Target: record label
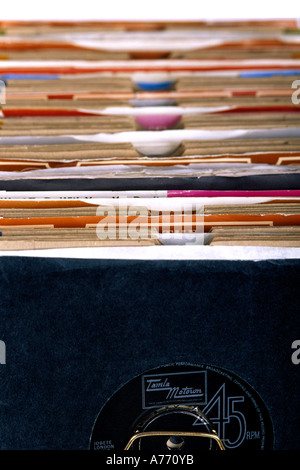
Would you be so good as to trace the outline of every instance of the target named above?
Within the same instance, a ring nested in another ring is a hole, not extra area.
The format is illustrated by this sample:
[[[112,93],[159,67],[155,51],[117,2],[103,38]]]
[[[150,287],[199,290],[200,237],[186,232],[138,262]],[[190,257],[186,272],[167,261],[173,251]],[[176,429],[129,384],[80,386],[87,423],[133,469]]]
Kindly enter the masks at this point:
[[[269,450],[273,448],[273,429],[270,415],[261,397],[247,382],[235,374],[222,368],[204,364],[199,365],[173,364],[153,369],[133,379],[123,386],[109,399],[100,412],[95,422],[90,441],[90,450],[96,450],[169,452],[174,451],[195,452],[203,450]]]

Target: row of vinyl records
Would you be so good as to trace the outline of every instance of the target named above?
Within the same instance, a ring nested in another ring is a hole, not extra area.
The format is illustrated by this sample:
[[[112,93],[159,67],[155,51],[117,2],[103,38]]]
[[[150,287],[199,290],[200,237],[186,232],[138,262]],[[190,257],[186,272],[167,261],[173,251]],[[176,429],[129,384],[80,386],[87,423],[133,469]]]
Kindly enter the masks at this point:
[[[295,20],[270,21],[192,22],[0,22],[0,96],[2,103],[0,114],[0,250],[26,250],[76,247],[174,245],[251,246],[300,248],[300,31]]]

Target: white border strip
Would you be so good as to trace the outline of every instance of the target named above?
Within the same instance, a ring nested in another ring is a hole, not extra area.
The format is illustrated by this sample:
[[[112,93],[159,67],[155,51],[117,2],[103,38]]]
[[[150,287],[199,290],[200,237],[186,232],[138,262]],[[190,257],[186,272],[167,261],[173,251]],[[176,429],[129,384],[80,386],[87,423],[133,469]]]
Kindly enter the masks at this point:
[[[205,246],[188,245],[184,246],[160,246],[138,247],[106,247],[84,248],[57,249],[41,250],[15,251],[0,251],[0,256],[34,257],[51,258],[98,259],[143,260],[223,260],[241,261],[246,260],[254,261],[286,259],[300,259],[300,248],[264,247],[221,247]]]

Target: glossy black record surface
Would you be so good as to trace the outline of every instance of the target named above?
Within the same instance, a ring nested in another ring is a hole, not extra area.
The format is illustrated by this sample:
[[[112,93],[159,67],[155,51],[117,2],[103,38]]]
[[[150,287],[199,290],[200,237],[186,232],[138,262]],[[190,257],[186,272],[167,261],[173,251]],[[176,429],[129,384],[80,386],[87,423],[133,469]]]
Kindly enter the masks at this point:
[[[221,450],[217,440],[199,435],[215,432],[226,450],[267,450],[273,448],[273,431],[270,415],[262,399],[252,387],[241,378],[231,372],[219,367],[205,364],[198,365],[174,364],[150,370],[134,378],[118,390],[108,401],[101,410],[95,422],[90,443],[90,450],[113,450],[122,451],[127,447],[131,450],[138,451],[167,452],[171,451],[194,452],[205,450]],[[143,433],[143,437],[136,439],[128,446],[130,439],[137,433]],[[183,432],[196,435],[182,436]]]

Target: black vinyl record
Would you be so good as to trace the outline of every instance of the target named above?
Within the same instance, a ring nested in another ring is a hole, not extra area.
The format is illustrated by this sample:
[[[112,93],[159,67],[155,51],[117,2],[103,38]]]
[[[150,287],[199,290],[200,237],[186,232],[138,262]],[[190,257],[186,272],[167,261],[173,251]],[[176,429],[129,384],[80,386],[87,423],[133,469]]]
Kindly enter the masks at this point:
[[[90,178],[30,179],[0,180],[0,190],[11,191],[64,191],[68,190],[77,191],[120,191],[157,190],[220,190],[224,191],[229,190],[290,190],[299,190],[299,173],[283,173],[274,174],[260,174],[241,176],[219,176],[183,177],[151,177],[129,178],[122,177],[106,178]]]
[[[126,450],[160,452],[181,451],[193,453],[203,450],[271,450],[273,446],[273,428],[270,415],[261,397],[247,382],[230,371],[210,365],[172,364],[150,370],[134,378],[116,391],[101,410],[95,422],[90,441],[90,450],[106,450],[121,451]]]

